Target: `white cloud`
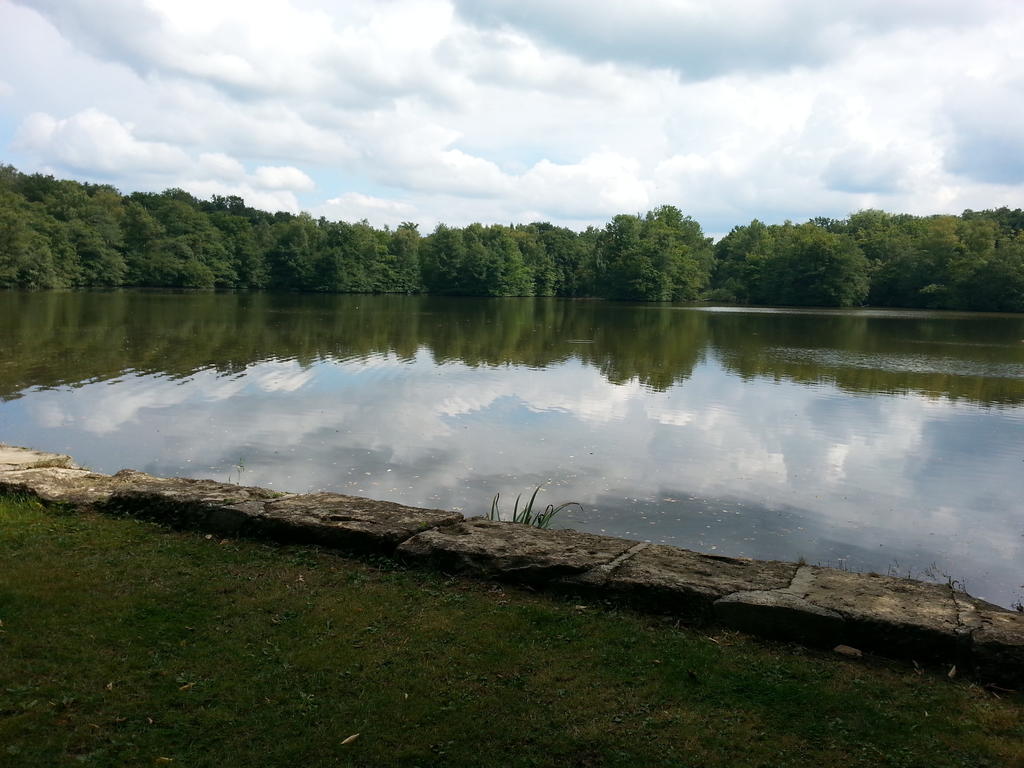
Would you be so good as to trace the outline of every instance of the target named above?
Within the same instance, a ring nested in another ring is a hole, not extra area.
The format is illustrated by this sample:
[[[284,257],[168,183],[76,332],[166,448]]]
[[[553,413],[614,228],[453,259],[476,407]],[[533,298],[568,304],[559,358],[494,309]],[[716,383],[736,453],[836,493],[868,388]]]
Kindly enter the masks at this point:
[[[339,220],[351,222],[366,220],[375,226],[380,227],[387,225],[393,228],[406,221],[415,218],[417,212],[415,207],[407,203],[354,192],[350,192],[329,200],[313,209],[312,213],[317,216],[322,216],[331,220]]]
[[[734,71],[776,71],[800,65],[818,65],[841,56],[865,32],[878,34],[907,27],[965,25],[985,19],[985,10],[1000,7],[1000,0],[982,2],[969,7],[956,0],[905,0],[899,4],[881,0],[826,4],[813,0],[718,0],[713,4],[691,0],[649,0],[643,3],[593,3],[586,0],[562,0],[556,4],[542,0],[454,0],[462,16],[482,26],[512,27],[588,59],[632,62],[641,66],[671,68],[686,77],[702,79]]]
[[[634,158],[614,152],[600,152],[585,157],[579,163],[559,165],[544,159],[524,174],[519,192],[524,202],[531,201],[539,208],[564,215],[585,215],[598,211],[609,213],[641,211],[652,204],[647,186],[641,176],[640,164]]]
[[[264,188],[271,189],[308,190],[315,188],[313,180],[307,175],[295,167],[289,166],[263,166],[256,169],[253,175],[256,185]]]
[[[165,186],[177,186],[201,198],[217,195],[235,195],[243,197],[252,205],[270,210],[299,211],[299,204],[294,192],[311,189],[316,185],[308,175],[293,166],[260,166],[250,175],[240,161],[224,153],[200,153],[195,159],[180,148],[165,143],[141,140],[135,137],[133,127],[95,109],[88,109],[62,120],[43,113],[30,114],[22,124],[16,137],[16,146],[41,158],[49,165],[60,165],[90,175],[106,177],[129,173],[140,179],[156,178]]]
[[[224,181],[206,178],[207,179],[183,179],[173,184],[201,199],[207,199],[212,196],[235,196],[243,198],[249,206],[271,211],[284,211],[292,213],[300,213],[301,207],[295,193],[290,190],[269,190],[243,182]]]
[[[188,163],[188,157],[181,149],[166,143],[140,140],[134,137],[131,127],[96,109],[87,109],[65,119],[57,119],[43,113],[30,114],[23,122],[16,139],[18,146],[74,169],[110,173],[116,172],[159,173],[172,171]]]
[[[224,180],[239,180],[245,176],[245,169],[242,163],[235,158],[220,152],[216,153],[201,153],[198,158],[198,167],[202,173]]]
[[[21,128],[11,160],[21,167],[109,180],[126,189],[168,186],[244,195],[257,205],[297,207],[384,223],[553,220],[579,227],[663,203],[678,205],[716,233],[755,217],[771,221],[846,213],[866,205],[920,213],[1013,204],[1024,194],[1024,172],[1018,166],[1024,23],[1013,2],[854,2],[846,3],[649,0],[631,5],[447,0],[354,0],[343,6],[316,0],[277,0],[256,4],[174,1],[28,0],[0,5],[0,68],[10,88],[0,103],[0,115]]]

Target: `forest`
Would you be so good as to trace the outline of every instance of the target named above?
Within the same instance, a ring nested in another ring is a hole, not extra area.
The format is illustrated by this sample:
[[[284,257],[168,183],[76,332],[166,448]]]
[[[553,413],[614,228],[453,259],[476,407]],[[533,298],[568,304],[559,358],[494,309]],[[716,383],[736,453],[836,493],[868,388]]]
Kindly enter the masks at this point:
[[[203,201],[180,189],[122,194],[111,186],[23,173],[10,166],[0,166],[0,288],[38,289],[123,286],[206,289],[260,289],[344,293],[424,293],[436,295],[593,297],[640,301],[698,301],[801,306],[872,306],[1024,312],[1024,210],[1004,208],[951,215],[917,216],[865,209],[842,219],[816,218],[804,223],[765,224],[757,220],[735,227],[716,244],[695,220],[669,204],[642,214],[620,214],[602,228],[590,227],[581,232],[547,223],[453,227],[442,224],[424,235],[413,222],[379,230],[365,221],[352,223],[252,208],[237,196],[216,196]]]

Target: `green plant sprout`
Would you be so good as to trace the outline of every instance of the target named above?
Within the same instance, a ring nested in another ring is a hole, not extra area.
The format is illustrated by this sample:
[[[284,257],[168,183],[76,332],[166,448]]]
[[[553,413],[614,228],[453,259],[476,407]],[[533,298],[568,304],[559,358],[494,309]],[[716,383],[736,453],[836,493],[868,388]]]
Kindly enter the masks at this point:
[[[514,506],[512,518],[509,522],[545,529],[549,528],[554,517],[565,508],[574,506],[583,511],[582,505],[577,502],[564,502],[558,505],[548,504],[543,511],[534,511],[535,498],[543,485],[538,485],[533,492],[528,502],[520,509],[521,494],[517,495]],[[488,519],[492,521],[504,522],[499,505],[500,493],[497,493],[493,498]]]

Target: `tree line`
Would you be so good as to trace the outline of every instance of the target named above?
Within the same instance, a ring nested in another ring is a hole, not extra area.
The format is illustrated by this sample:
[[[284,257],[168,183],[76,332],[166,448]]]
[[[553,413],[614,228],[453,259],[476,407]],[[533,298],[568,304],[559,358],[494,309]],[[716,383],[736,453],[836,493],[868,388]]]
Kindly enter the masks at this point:
[[[581,232],[547,223],[453,227],[442,224],[424,236],[412,222],[378,230],[364,221],[351,223],[251,208],[238,196],[215,196],[203,201],[180,189],[123,195],[113,187],[20,172],[10,166],[0,166],[0,287],[36,289],[127,286],[181,288],[262,289],[351,293],[426,293],[438,295],[595,297],[644,301],[718,301],[777,305],[844,306],[864,305],[1024,312],[1024,210],[1007,208],[922,217],[866,209],[843,219],[818,218],[801,224],[768,225],[756,220],[736,228],[716,243],[704,234],[699,223],[673,206],[662,206],[642,215],[618,214],[603,228],[590,227]]]

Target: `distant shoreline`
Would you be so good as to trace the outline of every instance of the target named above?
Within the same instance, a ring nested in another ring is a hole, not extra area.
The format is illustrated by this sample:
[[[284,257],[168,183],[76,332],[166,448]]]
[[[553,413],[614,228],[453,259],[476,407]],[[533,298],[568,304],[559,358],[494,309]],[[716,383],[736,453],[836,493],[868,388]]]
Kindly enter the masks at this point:
[[[395,229],[252,208],[240,197],[215,196],[203,201],[180,189],[123,195],[114,187],[21,173],[11,166],[0,166],[0,217],[7,235],[0,257],[0,287],[36,289],[137,287],[171,289],[267,289],[322,293],[416,293],[488,297],[549,296],[637,301],[705,301],[774,306],[852,307],[864,306],[1024,313],[1024,210],[1004,208],[925,217],[863,209],[843,219],[818,217],[804,223],[766,224],[758,220],[735,227],[717,242],[706,236],[699,222],[670,204],[639,214],[619,214],[603,226],[578,231],[546,222],[506,225],[437,226],[431,234],[421,234],[416,223],[404,222]]]

